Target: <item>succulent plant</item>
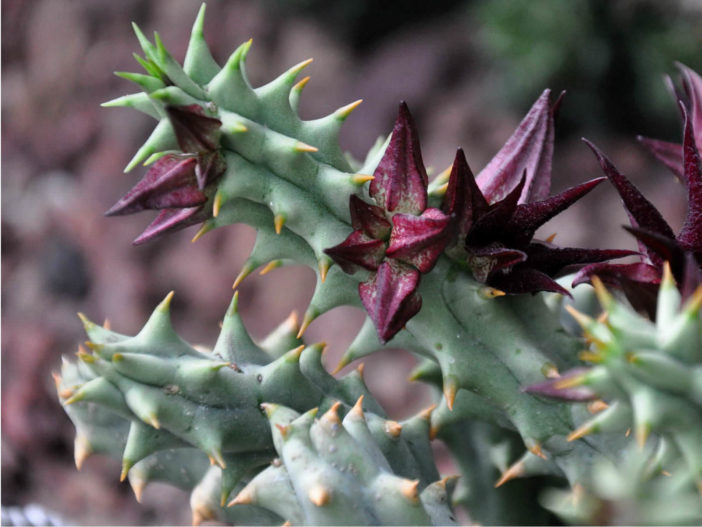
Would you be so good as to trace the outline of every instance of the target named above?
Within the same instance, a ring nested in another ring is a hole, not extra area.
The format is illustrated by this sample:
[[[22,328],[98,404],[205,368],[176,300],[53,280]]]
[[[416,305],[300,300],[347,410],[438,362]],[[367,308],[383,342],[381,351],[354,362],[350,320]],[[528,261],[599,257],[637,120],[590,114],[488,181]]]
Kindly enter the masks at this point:
[[[375,146],[358,168],[345,157],[337,141],[340,127],[359,100],[317,120],[302,121],[295,110],[307,78],[295,82],[306,60],[264,86],[252,88],[244,71],[251,40],[241,45],[221,69],[211,56],[203,38],[204,5],[195,23],[183,67],[169,54],[157,33],[153,44],[135,27],[145,58],[138,57],[147,74],[121,74],[143,90],[105,105],[133,107],[157,119],[157,127],[126,168],[146,162],[146,175],[106,214],[115,215],[156,208],[158,215],[134,243],[200,223],[195,240],[217,227],[246,222],[257,230],[256,243],[234,283],[234,289],[257,267],[300,263],[317,271],[316,288],[299,328],[289,320],[258,345],[250,338],[238,315],[236,293],[213,350],[196,349],[181,339],[170,326],[167,297],[136,336],[126,336],[84,320],[90,351],[79,350],[77,363],[66,361],[56,380],[59,395],[75,425],[77,465],[92,451],[122,458],[122,478],[129,478],[138,496],[149,481],[162,480],[190,491],[194,523],[212,519],[234,523],[375,524],[454,524],[452,504],[465,504],[471,519],[485,523],[528,523],[547,513],[532,506],[503,512],[506,503],[524,503],[528,486],[508,482],[519,477],[544,476],[529,492],[556,485],[604,499],[594,472],[603,460],[625,459],[631,437],[583,437],[584,402],[590,401],[596,424],[618,408],[615,421],[630,417],[640,443],[650,433],[665,446],[665,459],[687,471],[690,482],[700,481],[699,401],[700,293],[688,291],[695,279],[684,281],[682,297],[668,276],[659,290],[659,317],[653,325],[606,292],[591,270],[611,259],[636,254],[631,251],[559,247],[533,238],[537,229],[606,179],[594,179],[550,197],[554,120],[561,98],[552,106],[548,89],[542,94],[504,146],[475,178],[461,149],[451,167],[430,182],[422,160],[417,128],[404,102],[389,139]],[[363,382],[362,368],[337,379],[322,366],[323,344],[305,345],[301,339],[313,319],[342,304],[363,308],[368,317],[336,369],[386,347],[405,348],[421,359],[413,376],[436,387],[437,405],[400,423],[388,419]],[[593,281],[607,316],[585,321],[585,337],[596,348],[582,354],[583,337],[565,330],[552,298],[572,295],[563,274],[587,265],[580,275]],[[659,248],[674,246],[695,258],[699,233],[699,158],[688,121],[684,145],[691,211],[681,234],[645,253],[651,268],[668,258],[680,284],[677,255]],[[653,212],[613,169],[607,169],[648,247],[662,235],[643,219]],[[452,494],[453,479],[440,476],[431,451],[431,439],[445,441],[464,477]],[[568,519],[591,521],[595,513],[565,513],[545,497],[548,507]],[[672,499],[688,500],[688,487],[665,490]],[[649,379],[658,363],[667,375]],[[583,361],[600,361],[586,370]]]

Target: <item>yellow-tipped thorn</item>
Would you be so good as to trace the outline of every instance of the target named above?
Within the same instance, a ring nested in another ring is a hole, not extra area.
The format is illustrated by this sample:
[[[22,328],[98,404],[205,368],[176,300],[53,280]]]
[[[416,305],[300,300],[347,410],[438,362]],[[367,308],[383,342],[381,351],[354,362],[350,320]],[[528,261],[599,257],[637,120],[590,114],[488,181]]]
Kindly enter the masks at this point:
[[[162,302],[158,305],[157,310],[163,313],[168,313],[170,310],[170,305],[174,296],[175,292],[174,291],[170,291],[166,296]]]
[[[572,487],[572,501],[574,506],[578,505],[585,493],[584,487],[580,483],[575,483]]]
[[[300,141],[297,141],[292,149],[296,152],[302,153],[306,152],[307,153],[311,153],[318,152],[318,148]]]
[[[647,423],[645,423],[636,426],[635,433],[636,442],[640,450],[643,450],[646,442],[650,434],[651,430],[651,426]]]
[[[432,424],[430,425],[429,434],[429,439],[432,440],[436,439],[440,430],[439,426]]]
[[[76,435],[74,442],[74,460],[76,468],[80,471],[82,467],[85,460],[89,457],[93,450],[88,440],[85,436],[80,435]]]
[[[363,403],[364,395],[361,395],[357,400],[353,407],[352,408],[349,413],[354,415],[362,419],[365,419],[365,415],[363,411],[362,405]]]
[[[585,436],[597,431],[596,427],[594,427],[589,423],[585,423],[572,432],[567,436],[567,441],[570,442],[577,440]]]
[[[103,328],[106,330],[110,331],[111,329],[111,323],[109,319],[107,318],[106,317],[103,323]]]
[[[143,492],[147,484],[147,481],[140,477],[133,476],[129,478],[129,482],[137,502],[140,503],[142,502]]]
[[[573,375],[575,376],[561,378],[560,380],[554,382],[553,387],[557,390],[562,390],[582,386],[585,381],[585,375],[579,374],[581,375]]]
[[[294,78],[297,74],[310,64],[312,63],[314,59],[313,58],[309,58],[299,63],[288,70],[288,74]]]
[[[325,487],[321,485],[316,485],[312,487],[308,493],[308,498],[316,507],[321,507],[327,504],[331,501],[331,492]]]
[[[627,430],[625,432],[625,437],[629,437],[631,433],[631,428],[627,428]]]
[[[437,405],[433,404],[428,407],[423,410],[422,410],[417,414],[420,418],[425,420],[430,421],[432,413],[436,409]]]
[[[298,82],[293,86],[292,90],[299,92],[301,92],[309,81],[310,80],[310,76],[306,76]]]
[[[237,505],[251,504],[255,503],[255,497],[253,493],[248,486],[239,492],[239,494],[227,504],[227,507],[231,507]]]
[[[553,233],[547,237],[545,241],[548,243],[552,243],[554,240],[557,234],[555,231],[554,233]]]
[[[600,304],[604,309],[608,309],[612,302],[614,297],[610,294],[607,290],[602,281],[596,276],[592,276],[591,281],[593,287],[596,295]]]
[[[285,215],[281,214],[276,214],[274,218],[274,227],[276,234],[280,234],[284,225],[286,221],[286,219]]]
[[[215,218],[219,215],[223,201],[223,193],[219,190],[215,195],[213,202],[213,217],[216,217]]]
[[[600,399],[591,402],[587,404],[587,409],[589,413],[594,414],[598,413],[608,408],[610,406],[604,401]]]
[[[448,380],[444,382],[443,394],[446,400],[449,410],[452,410],[455,400],[458,388],[456,383],[452,380]]]
[[[453,165],[448,166],[448,167],[438,174],[434,181],[434,183],[438,184],[439,182],[443,182],[447,183],[450,177],[451,172],[453,167]]]
[[[296,333],[299,329],[299,317],[297,311],[293,310],[283,324],[289,328],[291,332]]]
[[[399,437],[402,431],[402,425],[396,421],[389,420],[385,422],[384,428],[386,433],[391,437],[395,439]]]
[[[276,423],[275,425],[276,427],[279,431],[282,437],[285,438],[287,435],[289,431],[289,426]]]
[[[578,357],[580,360],[595,363],[601,363],[604,361],[604,357],[600,353],[594,352],[587,350],[579,352]]]
[[[340,401],[335,401],[332,405],[322,417],[322,419],[337,424],[341,423],[341,421],[338,414],[338,410],[341,405]]]
[[[62,378],[60,374],[56,372],[52,371],[51,374],[55,384],[57,390],[59,389],[62,381]]]
[[[296,338],[300,339],[304,334],[309,326],[311,324],[315,317],[310,314],[311,313],[306,313],[303,319],[302,323],[298,332]]]
[[[292,525],[292,523],[288,520],[286,520],[282,525],[281,523],[281,527],[291,527]]]
[[[212,449],[208,455],[209,460],[211,465],[216,465],[222,469],[226,469],[226,462],[225,462],[221,452],[219,449]]]
[[[61,391],[59,395],[62,399],[66,399],[63,402],[64,406],[68,406],[80,401],[85,398],[85,394],[82,392],[74,392],[74,390],[68,388]]]
[[[487,286],[479,288],[479,294],[482,298],[489,299],[505,296],[507,294],[503,291],[492,287]]]
[[[435,189],[434,194],[438,196],[442,196],[446,194],[448,187],[449,183],[448,182],[441,185]]]
[[[525,474],[524,463],[519,461],[512,465],[506,470],[503,473],[496,483],[494,484],[494,488],[497,488],[503,485],[509,481],[523,476]]]
[[[683,311],[690,314],[694,314],[699,313],[702,308],[702,285],[696,289],[687,301],[683,307]]]
[[[298,361],[300,357],[302,352],[305,348],[306,347],[304,344],[290,350],[286,355]]]
[[[547,459],[547,457],[544,453],[539,443],[535,443],[530,447],[528,447],[528,450],[533,454],[543,459]]]
[[[333,375],[335,375],[341,371],[344,367],[350,363],[350,360],[345,356],[341,358],[341,359],[337,365],[331,373]]]
[[[87,318],[82,312],[78,312],[77,315],[81,321],[84,326],[85,329],[88,330],[87,329],[95,326],[95,323],[94,323]]]
[[[360,185],[361,185],[369,181],[371,181],[375,179],[373,175],[361,174],[356,174],[350,177],[353,184]]]
[[[540,369],[546,378],[551,379],[556,379],[561,377],[558,369],[556,365],[552,363],[547,363]]]
[[[339,120],[345,120],[363,101],[363,99],[359,99],[351,103],[338,109],[335,114]]]
[[[409,501],[413,503],[419,503],[418,485],[419,487],[419,479],[414,480],[403,480],[400,491],[403,496]]]
[[[364,364],[363,362],[359,364],[356,370],[358,373],[361,380],[364,380],[364,378],[365,362]]]
[[[233,284],[232,289],[237,289],[243,280],[252,272],[254,268],[251,264],[247,262],[242,268],[240,272],[237,276]]]
[[[274,260],[270,262],[258,273],[261,275],[265,275],[282,265],[282,260]]]
[[[318,262],[318,266],[320,277],[321,282],[324,283],[326,279],[329,270],[331,266],[331,264],[328,260],[324,259],[323,259]]]
[[[191,522],[194,527],[200,526],[203,522],[208,521],[217,520],[217,514],[207,503],[201,502],[199,503],[193,503],[192,508]]]
[[[160,423],[156,415],[152,413],[145,419],[145,422],[151,426],[156,429],[160,429]]]
[[[566,310],[576,321],[584,330],[593,322],[592,318],[580,312],[571,305],[565,305]]]
[[[661,281],[661,286],[670,288],[675,287],[675,280],[673,276],[671,267],[669,262],[665,261],[663,265],[663,273]]]
[[[130,460],[123,459],[122,463],[122,467],[120,475],[120,482],[122,482],[127,478],[129,470],[130,470],[133,465]]]
[[[664,476],[669,477],[673,476],[672,475],[669,471],[665,470],[661,470],[661,474]]]

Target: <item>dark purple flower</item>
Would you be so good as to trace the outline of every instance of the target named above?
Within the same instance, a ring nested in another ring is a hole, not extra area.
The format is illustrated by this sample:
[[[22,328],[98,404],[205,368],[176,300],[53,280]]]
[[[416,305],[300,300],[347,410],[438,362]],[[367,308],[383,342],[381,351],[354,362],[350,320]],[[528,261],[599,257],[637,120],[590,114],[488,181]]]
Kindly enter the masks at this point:
[[[475,279],[508,293],[531,293],[541,291],[548,291],[569,294],[552,278],[565,270],[586,264],[634,254],[630,251],[563,248],[533,239],[536,230],[547,221],[573,204],[606,178],[599,178],[571,188],[557,195],[536,201],[519,203],[527,178],[525,169],[518,184],[500,200],[490,203],[473,177],[462,150],[458,149],[444,199],[444,211],[456,219],[457,244],[447,251],[455,258],[466,260]]]
[[[204,221],[211,216],[211,196],[214,191],[214,184],[226,169],[223,158],[218,150],[220,120],[206,116],[199,105],[177,107],[167,105],[166,110],[182,153],[167,154],[152,165],[142,179],[130,191],[104,214],[108,216],[130,214],[148,209],[162,210],[157,217],[134,242],[139,245],[164,233],[186,227]]]
[[[389,341],[421,307],[421,298],[416,291],[420,280],[420,272],[429,272],[450,240],[452,227],[450,217],[439,209],[427,208],[427,175],[422,159],[416,127],[406,104],[401,103],[390,141],[383,156],[374,173],[374,178],[369,187],[369,193],[375,204],[367,203],[353,194],[349,200],[353,231],[343,242],[324,251],[346,272],[351,273],[363,267],[373,273],[358,286],[361,300],[375,326],[381,341]]]
[[[574,279],[574,284],[588,282],[595,275],[608,285],[621,287],[634,307],[653,315],[655,307],[655,295],[650,293],[657,288],[662,276],[664,262],[669,262],[674,277],[684,296],[690,294],[697,284],[702,283],[702,165],[695,139],[695,125],[688,109],[694,106],[679,102],[684,122],[682,153],[682,179],[686,184],[688,192],[688,211],[681,231],[676,235],[659,212],[626,177],[619,172],[604,154],[591,143],[585,141],[595,154],[606,176],[618,191],[629,216],[631,227],[624,227],[637,238],[642,255],[641,263],[622,265],[609,264],[585,266]]]

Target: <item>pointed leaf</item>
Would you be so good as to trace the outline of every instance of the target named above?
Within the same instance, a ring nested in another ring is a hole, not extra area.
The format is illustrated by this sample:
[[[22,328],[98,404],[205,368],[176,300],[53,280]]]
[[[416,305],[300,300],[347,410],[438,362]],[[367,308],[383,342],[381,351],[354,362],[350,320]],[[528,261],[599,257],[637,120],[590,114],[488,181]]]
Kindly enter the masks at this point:
[[[518,205],[513,215],[504,228],[515,239],[515,243],[520,244],[526,243],[532,239],[536,230],[542,225],[577,201],[607,178],[600,177],[570,188],[556,195],[541,201],[531,202]]]
[[[358,266],[362,267],[369,270],[376,270],[382,261],[385,253],[385,241],[374,239],[369,237],[360,230],[355,230],[343,242],[331,248],[325,249],[324,252],[332,258],[345,272],[350,274],[356,271]]]
[[[392,219],[393,226],[389,246],[386,252],[387,256],[391,257],[412,265],[424,273],[429,272],[433,267],[450,239],[450,217],[439,210],[434,208],[429,208],[423,212],[421,216],[399,213],[394,215]]]
[[[500,201],[493,203],[487,213],[479,218],[475,219],[466,241],[467,247],[484,245],[501,239],[505,232],[505,227],[515,212],[518,205],[518,201],[523,189],[526,179],[526,169],[519,183],[509,194]]]
[[[537,270],[520,266],[511,270],[507,274],[497,273],[488,281],[488,284],[509,294],[516,294],[533,293],[545,291],[571,296],[569,292],[547,275]]]
[[[206,116],[200,105],[192,105],[188,106],[167,106],[166,110],[173,127],[179,146],[183,152],[190,153],[196,153],[212,151],[218,149],[218,135],[219,129],[222,124],[220,120]]]
[[[420,273],[412,267],[396,261],[386,260],[380,266],[375,274],[368,280],[359,284],[359,293],[364,306],[375,326],[380,340],[384,343],[391,339],[421,308],[421,298],[416,291],[420,278]]]
[[[528,265],[551,276],[567,271],[570,272],[583,265],[602,262],[608,260],[640,254],[633,251],[612,249],[595,249],[560,247],[543,242],[532,242],[526,250]]]
[[[463,150],[459,148],[456,154],[449,178],[446,192],[442,204],[442,209],[444,213],[455,218],[458,240],[458,244],[464,244],[467,235],[474,221],[484,215],[489,208],[489,206],[477,184],[473,174],[467,163]]]
[[[368,237],[380,240],[385,240],[389,238],[392,225],[386,218],[384,210],[377,206],[369,204],[352,194],[349,203],[351,217],[352,227],[357,230],[362,230]]]
[[[682,146],[679,144],[638,136],[637,139],[662,163],[682,182],[684,182],[684,178],[682,164]]]
[[[133,241],[133,245],[139,245],[158,237],[166,233],[176,231],[181,229],[204,221],[207,217],[202,206],[182,209],[166,209],[160,212],[156,219]]]
[[[506,269],[526,260],[528,256],[522,251],[501,247],[486,247],[482,248],[469,248],[468,252],[467,261],[476,280],[483,283],[487,283],[492,275],[498,272]]]
[[[550,90],[545,90],[533,105],[515,131],[502,148],[478,175],[476,180],[488,202],[493,203],[502,199],[517,185],[522,175],[526,170],[527,178],[519,203],[543,199],[548,196],[550,188],[554,135],[554,114],[560,105],[561,96],[553,108],[549,108]]]
[[[677,238],[678,241],[683,248],[702,255],[702,163],[698,149],[695,143],[693,123],[685,109],[681,104],[681,109],[685,119],[683,146],[683,158],[684,176],[688,189],[688,209],[682,229]]]
[[[370,184],[370,194],[379,206],[390,212],[401,212],[413,214],[419,214],[426,208],[428,179],[422,159],[417,131],[413,120],[406,105],[403,101],[400,105],[398,117],[395,123],[390,141],[380,162],[373,175],[375,179]]]
[[[651,204],[629,180],[618,171],[607,157],[590,141],[583,139],[597,157],[603,171],[620,195],[628,214],[632,226],[643,228],[673,239],[674,235],[672,230],[656,208]],[[661,266],[662,262],[655,253],[651,251],[643,244],[639,244],[640,250],[646,254],[656,266]]]
[[[638,242],[646,246],[650,252],[654,253],[660,261],[666,261],[670,262],[673,273],[676,279],[680,279],[683,267],[684,257],[684,251],[675,238],[668,238],[657,233],[644,229],[625,226],[623,228],[635,236]],[[662,270],[662,265],[656,267]]]
[[[150,167],[143,179],[139,182],[105,214],[106,216],[123,215],[131,214],[146,209],[160,209],[193,207],[202,204],[207,201],[207,197],[195,187],[195,168],[197,161],[193,158],[185,158],[169,155],[162,158]]]

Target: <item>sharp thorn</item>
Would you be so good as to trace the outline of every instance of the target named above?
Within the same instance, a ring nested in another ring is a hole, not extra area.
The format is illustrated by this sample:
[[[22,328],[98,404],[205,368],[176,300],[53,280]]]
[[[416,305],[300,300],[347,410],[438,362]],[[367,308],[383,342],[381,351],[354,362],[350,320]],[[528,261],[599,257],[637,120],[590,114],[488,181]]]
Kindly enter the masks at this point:
[[[458,387],[455,381],[451,379],[449,379],[444,382],[443,393],[447,403],[449,410],[453,410],[453,407],[457,393]]]
[[[335,114],[338,119],[342,121],[346,119],[352,112],[354,110],[363,102],[363,99],[359,99],[351,103],[338,109]]]
[[[286,216],[282,214],[276,214],[274,217],[274,226],[276,234],[280,234],[284,225],[286,221]]]
[[[385,432],[391,437],[397,439],[401,435],[402,429],[402,425],[396,421],[390,420],[386,420],[384,426]]]
[[[506,483],[511,480],[521,477],[525,474],[524,464],[522,461],[518,461],[505,470],[494,486],[494,488],[498,488]]]
[[[191,240],[191,243],[195,243],[197,241],[208,232],[212,229],[209,222],[205,222],[196,233]]]
[[[240,272],[236,278],[233,284],[232,289],[237,289],[241,282],[253,271],[253,267],[249,262],[245,263]]]
[[[375,179],[376,178],[372,175],[362,174],[356,174],[351,176],[351,180],[353,184],[360,185],[361,185],[369,181],[371,181]]]
[[[251,504],[255,503],[254,495],[248,486],[239,492],[239,494],[227,504],[227,507],[231,507],[235,505]]]
[[[293,86],[292,90],[299,92],[301,92],[309,81],[310,80],[310,76],[306,76],[298,82]]]
[[[282,265],[282,260],[273,260],[264,266],[264,268],[258,273],[261,275],[265,275]]]
[[[223,194],[221,191],[217,191],[214,198],[213,203],[213,217],[216,217],[215,218],[219,215],[221,207],[223,200]]]
[[[329,490],[325,487],[318,484],[312,487],[308,493],[308,498],[316,507],[321,507],[329,503],[331,499],[331,494]]]
[[[547,237],[545,241],[548,243],[552,243],[557,235],[557,233],[555,232],[553,233]]]
[[[330,374],[335,375],[341,371],[344,367],[350,363],[350,361],[345,355],[339,362],[332,372]]]
[[[479,288],[479,293],[482,298],[489,299],[496,298],[507,294],[503,291],[492,287],[487,286]]]
[[[538,443],[534,443],[531,447],[528,447],[528,450],[533,454],[543,459],[547,459],[547,457],[544,453],[542,449],[540,444],[537,442]]]
[[[309,313],[305,313],[302,323],[298,332],[296,338],[300,339],[304,334],[311,323],[313,321],[315,317],[313,316]]]
[[[364,395],[361,395],[357,400],[353,407],[352,408],[349,413],[354,415],[362,419],[365,419],[365,415],[363,411],[362,405],[363,403]]]
[[[419,503],[418,485],[419,487],[419,478],[414,480],[403,480],[401,488],[401,492],[404,497],[409,501],[413,503]]]
[[[292,149],[296,152],[301,153],[308,152],[306,153],[311,153],[318,152],[319,148],[312,146],[300,141],[297,141]]]
[[[318,262],[318,267],[320,275],[321,282],[324,283],[331,265],[329,261],[325,259],[323,259]]]

